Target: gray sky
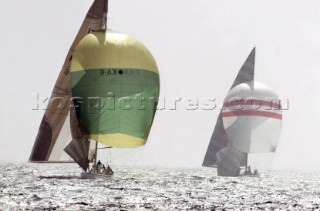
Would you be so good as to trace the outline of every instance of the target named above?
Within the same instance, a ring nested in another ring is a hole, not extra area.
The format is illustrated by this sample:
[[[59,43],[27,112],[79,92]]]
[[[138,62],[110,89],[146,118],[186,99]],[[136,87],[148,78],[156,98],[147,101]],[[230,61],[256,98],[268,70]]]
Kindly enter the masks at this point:
[[[214,97],[221,104],[238,71],[255,44],[257,48],[256,61],[256,79],[276,90],[280,97],[289,100],[289,110],[283,112],[283,128],[278,149],[273,161],[274,167],[282,169],[320,170],[320,152],[319,108],[320,52],[320,2],[315,0],[294,1],[290,0],[226,0],[222,1],[210,0],[110,0],[109,13],[109,28],[132,35],[147,46],[154,56],[159,66],[161,81],[161,96],[166,98],[175,97],[194,97],[198,99],[206,97]],[[43,97],[49,96],[69,48],[87,11],[91,4],[92,0],[0,0],[1,27],[0,44],[1,71],[0,84],[2,100],[0,106],[0,161],[27,161],[44,111],[31,110],[37,106],[33,93],[37,92]],[[148,144],[135,155],[138,164],[181,166],[200,166],[211,136],[219,110],[204,111],[202,110],[190,111],[183,109],[183,103],[178,103],[178,110],[162,110],[157,113],[149,139]]]

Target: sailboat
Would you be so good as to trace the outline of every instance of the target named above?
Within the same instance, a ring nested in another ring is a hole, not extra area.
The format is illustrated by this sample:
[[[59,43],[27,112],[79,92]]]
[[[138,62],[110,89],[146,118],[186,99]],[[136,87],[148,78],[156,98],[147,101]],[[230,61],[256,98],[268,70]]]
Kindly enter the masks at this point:
[[[241,176],[241,166],[246,168],[245,175],[252,175],[248,171],[248,156],[252,153],[274,152],[277,146],[281,129],[282,115],[280,101],[276,93],[267,86],[254,80],[255,49],[254,47],[245,62],[241,68],[228,93],[224,101],[224,106],[219,115],[206,153],[202,165],[206,167],[217,167],[218,176]]]
[[[98,142],[110,148],[135,148],[145,145],[154,119],[159,93],[159,75],[156,63],[152,55],[144,45],[129,35],[107,29],[108,0],[95,0],[89,10],[77,35],[69,51],[64,64],[55,85],[47,108],[41,123],[29,160],[31,162],[51,162],[55,163],[76,162],[84,171],[81,176],[93,178],[97,171],[89,173],[89,163],[93,161],[95,167],[97,163]]]

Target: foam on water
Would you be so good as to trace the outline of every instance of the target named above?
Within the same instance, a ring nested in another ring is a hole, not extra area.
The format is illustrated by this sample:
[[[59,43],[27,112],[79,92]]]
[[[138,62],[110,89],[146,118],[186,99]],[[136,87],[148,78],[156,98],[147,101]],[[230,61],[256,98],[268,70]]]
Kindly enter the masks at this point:
[[[262,172],[261,178],[253,177],[226,178],[215,176],[217,170],[209,168],[189,169],[179,169],[118,167],[114,167],[115,175],[108,179],[86,180],[79,177],[81,170],[74,164],[1,164],[0,196],[0,209],[58,209],[71,210],[80,209],[84,210],[93,209],[111,210],[126,209],[212,209],[228,209],[237,208],[242,209],[257,208],[270,209],[274,208],[285,209],[315,209],[320,208],[319,173],[304,173]]]

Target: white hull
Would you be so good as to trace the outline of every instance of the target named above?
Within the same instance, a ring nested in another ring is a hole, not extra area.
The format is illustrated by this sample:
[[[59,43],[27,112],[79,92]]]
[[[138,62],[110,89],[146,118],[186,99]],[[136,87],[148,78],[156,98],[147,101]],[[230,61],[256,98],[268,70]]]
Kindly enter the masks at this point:
[[[82,179],[100,179],[98,178],[105,179],[109,179],[113,177],[113,175],[102,174],[94,173],[82,172],[80,175]]]

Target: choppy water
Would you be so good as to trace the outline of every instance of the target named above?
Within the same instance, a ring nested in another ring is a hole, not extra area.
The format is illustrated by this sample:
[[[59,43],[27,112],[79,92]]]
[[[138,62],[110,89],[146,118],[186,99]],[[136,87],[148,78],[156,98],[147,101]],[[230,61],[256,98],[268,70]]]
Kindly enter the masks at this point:
[[[79,178],[80,169],[73,164],[0,164],[0,179],[0,210],[13,209],[41,209],[73,210],[77,209],[90,210],[148,209],[212,209],[271,209],[275,208],[303,210],[310,209],[319,209],[320,205],[320,173],[295,173],[273,172],[263,172],[261,178],[249,177],[231,178],[217,177],[214,169],[207,168],[191,169],[175,169],[118,167],[114,169],[116,173],[112,179],[83,180]]]

